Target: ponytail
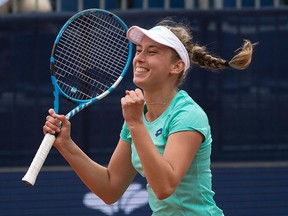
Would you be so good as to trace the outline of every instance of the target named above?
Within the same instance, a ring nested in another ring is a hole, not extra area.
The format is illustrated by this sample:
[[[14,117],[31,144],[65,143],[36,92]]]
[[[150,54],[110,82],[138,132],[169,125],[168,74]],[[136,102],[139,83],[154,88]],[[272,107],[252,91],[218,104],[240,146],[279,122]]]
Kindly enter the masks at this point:
[[[219,70],[224,69],[228,67],[230,67],[234,69],[241,70],[245,69],[250,65],[252,57],[254,44],[253,44],[248,40],[244,40],[244,42],[243,46],[236,50],[237,54],[229,61],[227,61],[221,58],[217,57],[215,57],[206,52],[206,51],[205,47],[194,45],[192,49],[192,59],[193,63],[194,63],[200,66],[200,67],[212,70]]]

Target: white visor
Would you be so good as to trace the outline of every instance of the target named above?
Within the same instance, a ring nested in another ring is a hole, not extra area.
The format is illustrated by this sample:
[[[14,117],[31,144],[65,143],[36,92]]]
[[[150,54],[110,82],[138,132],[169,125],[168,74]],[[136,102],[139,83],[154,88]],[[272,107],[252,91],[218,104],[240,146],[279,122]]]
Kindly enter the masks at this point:
[[[158,43],[169,47],[175,50],[183,61],[185,65],[185,69],[184,74],[189,69],[190,65],[190,61],[188,53],[186,49],[183,44],[174,33],[167,28],[163,26],[156,26],[149,30],[144,29],[137,26],[133,26],[128,29],[127,33],[127,37],[131,42],[135,44],[139,44],[144,34],[148,37],[154,41]]]

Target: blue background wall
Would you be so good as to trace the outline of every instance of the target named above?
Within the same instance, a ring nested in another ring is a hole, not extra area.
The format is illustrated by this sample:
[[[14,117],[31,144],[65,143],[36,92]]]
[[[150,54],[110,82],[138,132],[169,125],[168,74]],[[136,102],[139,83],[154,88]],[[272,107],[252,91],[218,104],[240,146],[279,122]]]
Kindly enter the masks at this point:
[[[151,215],[151,211],[148,205],[146,197],[145,182],[142,177],[137,176],[130,189],[117,203],[112,206],[108,206],[99,201],[96,196],[92,196],[88,190],[79,179],[73,171],[45,171],[41,172],[34,187],[29,187],[23,184],[20,180],[23,176],[23,171],[14,172],[0,173],[0,216],[62,216],[66,215],[73,216],[105,216],[109,215],[118,216],[122,215],[145,216]],[[244,168],[236,168],[228,167],[224,168],[212,167],[213,179],[213,188],[216,193],[215,198],[218,206],[224,210],[226,216],[287,216],[288,208],[287,196],[288,190],[288,167],[265,167]]]
[[[221,73],[210,72],[194,67],[183,86],[190,94],[205,110],[209,117],[213,135],[213,161],[270,161],[287,160],[288,152],[288,136],[287,132],[288,84],[287,62],[288,14],[287,10],[203,11],[189,11],[177,10],[166,12],[155,10],[145,12],[141,11],[115,12],[129,25],[139,25],[149,28],[166,16],[171,16],[178,20],[191,23],[194,35],[194,41],[206,46],[211,52],[229,60],[233,56],[236,49],[241,46],[245,37],[260,44],[256,46],[251,67],[244,71],[226,70]],[[0,16],[0,62],[0,134],[2,138],[0,145],[0,162],[2,166],[22,166],[29,163],[42,139],[42,128],[47,111],[53,104],[52,86],[50,82],[49,67],[49,58],[54,39],[61,26],[72,14],[68,13],[55,14],[41,14]],[[118,140],[121,127],[123,122],[120,106],[120,99],[126,89],[133,88],[131,67],[130,70],[122,83],[111,95],[78,115],[72,119],[73,137],[77,142],[88,154],[93,155],[101,162],[106,163]],[[53,150],[47,164],[63,164],[64,162]],[[69,110],[69,104],[64,102],[60,112],[65,113]]]

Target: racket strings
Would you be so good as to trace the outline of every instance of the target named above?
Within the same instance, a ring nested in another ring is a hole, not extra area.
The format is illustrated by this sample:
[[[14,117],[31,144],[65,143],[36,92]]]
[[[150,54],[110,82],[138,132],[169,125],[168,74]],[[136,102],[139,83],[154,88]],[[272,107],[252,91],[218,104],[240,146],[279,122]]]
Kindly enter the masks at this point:
[[[119,77],[126,66],[129,50],[125,29],[110,15],[98,13],[90,13],[89,15],[81,16],[74,20],[66,29],[63,33],[57,45],[57,51],[55,51],[55,62],[54,66],[56,70],[55,74],[60,87],[67,95],[79,100],[85,100],[93,98],[107,90],[111,87]]]
[[[84,59],[85,59],[85,57],[81,57]],[[84,32],[87,33],[87,31]],[[87,63],[86,61],[85,63]],[[99,88],[101,88],[100,86]],[[82,36],[82,38],[83,38],[83,37]],[[85,39],[85,38],[84,37],[84,39]],[[86,43],[86,42],[85,41],[85,43]],[[90,51],[91,51],[91,50],[90,49]],[[80,52],[81,54],[81,51]],[[77,57],[77,56],[76,55],[76,57]],[[78,56],[78,58],[79,58],[79,57]],[[101,60],[101,59],[100,58],[100,60]],[[103,62],[103,59],[102,60]],[[105,65],[104,64],[104,66],[105,66]],[[87,76],[86,77],[87,79]],[[104,86],[104,88],[105,88],[105,87]]]
[[[127,44],[122,44],[122,47],[120,41],[118,44],[114,45],[116,49],[115,51],[120,52],[127,47]],[[86,50],[88,50],[92,52],[94,52],[93,48],[88,46],[90,42],[86,40],[88,39],[82,38],[83,40],[83,44],[87,45],[86,46]],[[101,41],[101,39],[99,39],[98,43],[101,44],[103,43],[106,47],[110,47],[110,44],[107,43],[107,40],[103,40],[103,37]],[[126,56],[120,56],[120,59],[118,60],[123,61],[120,63],[126,63],[126,58],[123,58]],[[112,52],[109,53],[109,51],[108,49],[108,53],[111,54],[111,57],[114,52]],[[80,57],[75,54],[74,57],[78,58]],[[68,29],[67,31],[72,32],[72,31]],[[67,41],[65,45],[67,45],[68,41]],[[94,54],[95,57],[98,55]],[[85,61],[85,56],[83,60]],[[74,51],[70,49],[72,52]],[[109,60],[112,58],[108,58]],[[112,42],[114,41],[109,41]],[[88,31],[87,33],[89,33]],[[75,40],[74,42],[76,42]],[[68,47],[69,49],[69,46]],[[117,46],[119,47],[116,47]],[[101,59],[101,56],[100,57]]]

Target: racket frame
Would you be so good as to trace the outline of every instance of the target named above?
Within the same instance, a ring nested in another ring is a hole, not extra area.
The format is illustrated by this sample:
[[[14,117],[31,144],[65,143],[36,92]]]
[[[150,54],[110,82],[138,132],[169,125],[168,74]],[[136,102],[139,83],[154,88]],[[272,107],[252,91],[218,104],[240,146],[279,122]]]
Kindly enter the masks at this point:
[[[68,113],[67,112],[66,117],[68,120],[70,119],[76,114],[88,106],[95,102],[100,100],[105,97],[113,91],[118,85],[122,80],[129,68],[131,60],[132,60],[133,46],[132,42],[128,40],[129,48],[128,54],[128,58],[125,66],[120,76],[119,77],[110,88],[101,94],[89,100],[78,100],[71,97],[66,94],[59,86],[56,78],[53,74],[54,57],[53,55],[58,43],[59,43],[61,37],[66,28],[68,27],[71,22],[79,17],[84,13],[95,12],[95,11],[105,13],[116,18],[123,28],[124,28],[127,32],[128,28],[124,22],[116,15],[108,11],[101,9],[86,9],[72,16],[63,26],[59,32],[55,40],[52,51],[50,59],[50,70],[52,83],[54,87],[54,109],[57,114],[59,113],[59,95],[61,95],[68,100],[76,103],[80,104]]]

